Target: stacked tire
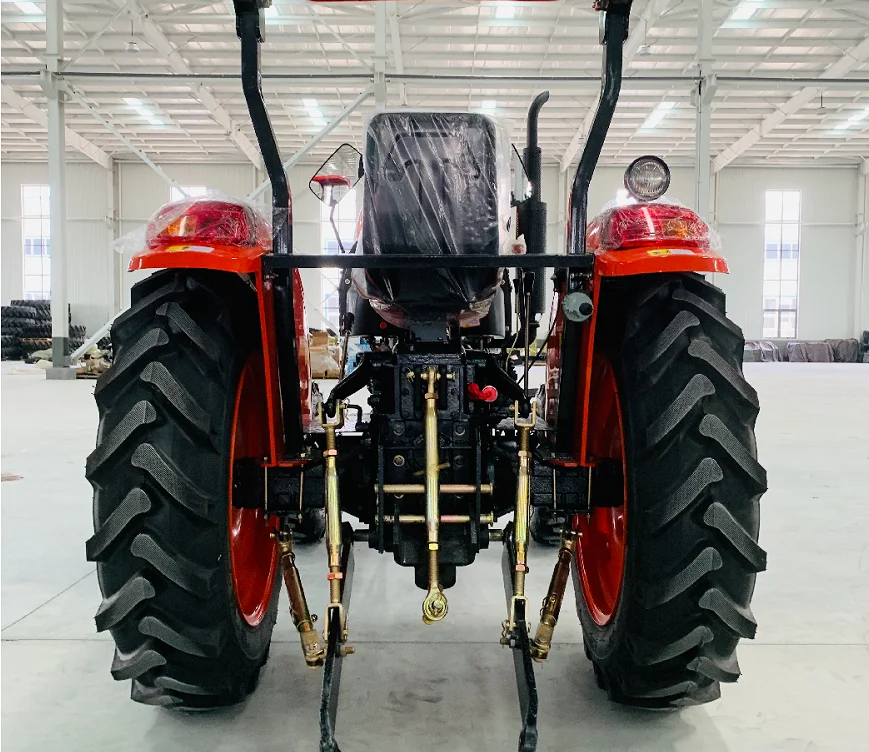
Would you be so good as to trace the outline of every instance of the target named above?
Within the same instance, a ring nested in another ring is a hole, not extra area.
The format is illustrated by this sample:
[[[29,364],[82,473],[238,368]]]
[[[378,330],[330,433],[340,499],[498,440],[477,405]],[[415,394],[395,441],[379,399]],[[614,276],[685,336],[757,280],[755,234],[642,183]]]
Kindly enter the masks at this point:
[[[2,331],[2,351],[0,351],[3,360],[16,360],[21,358],[20,339],[22,332],[26,331],[37,323],[37,310],[31,306],[14,304],[23,301],[14,301],[12,305],[2,307],[0,314],[0,331]]]
[[[51,300],[12,300],[11,305],[2,307],[2,359],[29,359],[37,351],[51,349],[52,341]],[[72,351],[82,345],[86,337],[85,327],[69,325],[69,346]],[[69,315],[71,325],[71,311]]]

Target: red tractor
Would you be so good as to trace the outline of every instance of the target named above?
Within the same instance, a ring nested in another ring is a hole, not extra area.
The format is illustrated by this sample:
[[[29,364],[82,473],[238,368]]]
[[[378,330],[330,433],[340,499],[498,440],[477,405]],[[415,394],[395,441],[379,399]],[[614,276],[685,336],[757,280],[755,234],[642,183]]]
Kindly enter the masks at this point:
[[[268,653],[283,579],[306,663],[324,667],[320,749],[337,750],[334,734],[341,663],[347,654],[353,541],[391,554],[399,565],[413,568],[426,624],[444,620],[458,567],[471,564],[481,551],[502,542],[507,605],[501,642],[513,650],[521,712],[520,750],[536,748],[537,699],[532,661],[546,660],[571,570],[586,650],[599,685],[617,702],[655,709],[700,703],[719,697],[719,683],[738,679],[737,642],[756,633],[749,601],[766,556],[757,542],[765,473],[756,458],[757,395],[742,375],[743,334],[725,315],[724,294],[700,275],[728,270],[696,213],[662,199],[670,172],[657,157],[640,158],[626,170],[626,186],[634,200],[587,221],[587,191],[618,99],[631,0],[600,0],[604,57],[600,102],[571,189],[567,253],[545,255],[546,206],[541,200],[537,118],[547,93],[531,104],[524,160],[530,191],[511,198],[510,146],[500,125],[482,114],[379,113],[368,123],[363,159],[349,146],[337,151],[312,182],[312,189],[331,207],[363,180],[362,235],[352,248],[333,256],[294,253],[290,193],[259,85],[263,0],[235,0],[244,92],[274,194],[271,224],[243,203],[201,197],[169,205],[156,214],[132,269],[161,269],[133,289],[131,308],[113,324],[114,365],[96,386],[100,433],[86,470],[93,487],[95,534],[86,544],[104,595],[95,622],[117,642],[111,675],[131,682],[134,701],[183,709],[205,709],[237,703],[253,690]],[[324,400],[312,386],[300,268],[341,267],[341,336],[362,338],[368,344]],[[321,633],[316,629],[295,563],[293,540],[320,538],[325,530],[330,591]],[[536,630],[525,597],[530,537],[560,545]],[[529,385],[547,272],[554,269],[555,292],[546,350],[546,383],[537,391]],[[516,254],[513,206],[528,252]],[[356,517],[362,526],[342,525],[342,512]],[[367,409],[350,401],[367,391]]]

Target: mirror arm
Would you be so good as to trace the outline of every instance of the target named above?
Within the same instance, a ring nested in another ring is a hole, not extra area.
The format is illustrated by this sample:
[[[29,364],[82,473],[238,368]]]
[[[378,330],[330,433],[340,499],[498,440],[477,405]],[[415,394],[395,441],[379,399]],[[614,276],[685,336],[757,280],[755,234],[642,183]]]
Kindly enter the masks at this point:
[[[345,252],[337,224],[334,217],[336,208],[338,204],[333,202],[330,209],[330,223],[334,232],[340,253],[344,254]]]

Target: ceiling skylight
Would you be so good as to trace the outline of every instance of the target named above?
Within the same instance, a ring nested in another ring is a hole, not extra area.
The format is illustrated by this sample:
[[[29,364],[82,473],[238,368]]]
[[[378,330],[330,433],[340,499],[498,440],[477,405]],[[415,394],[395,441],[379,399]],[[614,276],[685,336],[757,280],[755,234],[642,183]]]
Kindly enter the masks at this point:
[[[869,117],[869,107],[866,107],[865,109],[853,115],[847,120],[836,125],[834,130],[839,131],[845,130]]]
[[[756,12],[761,9],[763,0],[743,0],[735,9],[731,15],[729,20],[747,20],[753,17]]]
[[[639,130],[651,130],[656,128],[671,110],[675,107],[675,103],[670,101],[664,101],[657,105],[657,106],[642,125]]]

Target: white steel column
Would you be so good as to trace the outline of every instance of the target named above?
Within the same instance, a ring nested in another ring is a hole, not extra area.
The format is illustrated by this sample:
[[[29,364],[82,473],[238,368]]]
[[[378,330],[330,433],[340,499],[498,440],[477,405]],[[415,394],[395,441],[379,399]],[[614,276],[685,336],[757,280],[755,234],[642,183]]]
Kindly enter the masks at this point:
[[[47,371],[47,378],[75,378],[75,373],[69,367],[69,356],[68,340],[69,336],[66,233],[65,182],[66,141],[65,136],[65,94],[59,86],[58,75],[62,66],[64,30],[62,0],[48,0],[46,4],[46,51],[45,58],[46,70],[43,75],[42,83],[48,106],[48,124],[47,131],[50,193],[50,272],[52,323],[52,369]]]
[[[710,185],[711,163],[711,124],[712,106],[716,85],[712,70],[713,58],[712,53],[713,31],[713,0],[700,0],[698,16],[698,43],[697,66],[700,79],[694,92],[693,97],[696,110],[695,143],[695,181],[694,204],[695,211],[707,222],[711,221]]]
[[[374,8],[375,12],[374,35],[375,48],[374,53],[374,94],[376,111],[381,112],[386,108],[387,97],[386,86],[386,76],[387,50],[386,46],[387,32],[387,10],[384,3],[376,3]]]
[[[856,240],[854,322],[853,324],[854,336],[861,337],[862,331],[869,330],[869,159],[863,159],[858,180],[858,195]]]

